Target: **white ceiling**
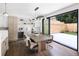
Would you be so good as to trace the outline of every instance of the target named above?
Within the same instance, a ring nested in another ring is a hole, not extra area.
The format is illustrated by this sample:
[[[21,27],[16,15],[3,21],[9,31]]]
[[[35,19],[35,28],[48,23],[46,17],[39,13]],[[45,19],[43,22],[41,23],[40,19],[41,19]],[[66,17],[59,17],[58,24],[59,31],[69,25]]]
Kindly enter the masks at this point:
[[[7,9],[7,11],[9,15],[18,16],[28,18],[32,18],[39,15],[44,15],[55,11],[68,6],[73,4],[71,3],[7,3],[7,7],[6,5]],[[5,6],[4,3],[0,3],[0,13],[1,15],[4,11],[5,10],[4,7]],[[37,7],[39,7],[39,8],[35,13],[34,9]]]

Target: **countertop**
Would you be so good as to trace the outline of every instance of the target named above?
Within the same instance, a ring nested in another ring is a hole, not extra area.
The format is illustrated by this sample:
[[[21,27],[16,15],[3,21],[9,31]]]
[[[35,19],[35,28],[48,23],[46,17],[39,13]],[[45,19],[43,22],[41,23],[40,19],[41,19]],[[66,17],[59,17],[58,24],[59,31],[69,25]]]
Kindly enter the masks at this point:
[[[0,45],[8,36],[8,30],[0,30]]]

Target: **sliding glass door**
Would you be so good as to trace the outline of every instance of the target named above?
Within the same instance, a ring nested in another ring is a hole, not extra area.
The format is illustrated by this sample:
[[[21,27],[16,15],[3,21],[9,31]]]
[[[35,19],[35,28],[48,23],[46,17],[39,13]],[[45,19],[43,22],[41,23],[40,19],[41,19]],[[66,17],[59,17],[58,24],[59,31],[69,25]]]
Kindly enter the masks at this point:
[[[47,36],[48,32],[48,20],[44,20],[44,34],[46,34]]]
[[[53,40],[63,45],[73,49],[78,50],[78,10],[72,10],[74,11],[70,11],[65,13],[60,14],[50,17],[50,35],[53,35],[54,39],[53,37]]]
[[[50,29],[49,26],[50,28],[49,23],[49,19],[43,19],[42,22],[42,30],[43,34],[48,35],[50,34],[50,30],[49,32]]]

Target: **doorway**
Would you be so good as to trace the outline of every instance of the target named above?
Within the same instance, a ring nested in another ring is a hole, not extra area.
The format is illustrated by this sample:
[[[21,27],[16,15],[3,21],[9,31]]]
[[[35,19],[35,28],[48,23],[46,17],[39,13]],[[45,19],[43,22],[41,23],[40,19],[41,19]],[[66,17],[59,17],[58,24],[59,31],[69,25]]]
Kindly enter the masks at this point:
[[[55,15],[50,17],[50,35],[53,35],[54,38],[53,39],[54,41],[67,47],[75,50],[78,50],[78,10],[75,10],[67,12],[61,14]]]

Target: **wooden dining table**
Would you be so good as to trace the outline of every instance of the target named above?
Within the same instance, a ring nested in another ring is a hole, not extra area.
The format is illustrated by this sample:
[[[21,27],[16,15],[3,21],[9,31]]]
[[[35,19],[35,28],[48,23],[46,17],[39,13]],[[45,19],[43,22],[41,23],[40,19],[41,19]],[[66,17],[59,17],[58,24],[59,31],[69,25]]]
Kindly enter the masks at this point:
[[[38,54],[39,54],[44,51],[47,50],[46,41],[51,40],[52,39],[53,41],[53,36],[49,35],[39,34],[31,34],[30,38],[35,41],[38,45]]]

